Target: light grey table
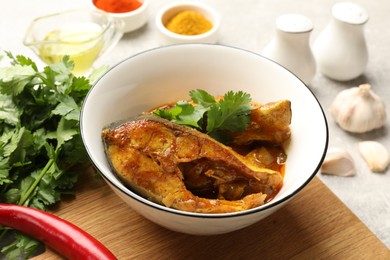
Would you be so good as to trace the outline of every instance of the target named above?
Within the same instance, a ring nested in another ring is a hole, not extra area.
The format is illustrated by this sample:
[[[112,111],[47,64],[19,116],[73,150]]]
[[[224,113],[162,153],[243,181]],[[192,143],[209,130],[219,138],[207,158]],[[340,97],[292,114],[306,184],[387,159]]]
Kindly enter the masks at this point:
[[[342,83],[330,80],[318,73],[313,80],[310,87],[321,103],[328,118],[330,137],[330,147],[339,147],[348,150],[354,159],[359,173],[353,177],[346,177],[326,176],[318,173],[319,177],[390,249],[390,172],[389,168],[384,174],[371,173],[365,163],[356,150],[356,142],[363,140],[375,140],[380,142],[390,149],[390,118],[383,129],[366,134],[357,135],[345,133],[335,124],[328,111],[331,103],[339,91],[365,83],[370,83],[373,90],[383,98],[386,102],[390,102],[390,35],[388,31],[390,26],[390,0],[354,0],[353,2],[362,6],[368,12],[370,19],[364,27],[370,55],[369,63],[363,76],[351,81]],[[327,0],[227,0],[223,1],[209,0],[204,2],[208,3],[219,11],[222,21],[218,44],[233,46],[249,50],[258,53],[264,48],[275,32],[274,22],[279,15],[289,13],[298,13],[306,16],[311,19],[314,24],[314,29],[311,34],[312,42],[329,22],[331,5],[339,1]],[[37,0],[33,1],[25,0],[13,0],[3,4],[0,10],[0,49],[11,51],[14,54],[22,54],[38,60],[34,53],[22,44],[22,38],[30,21],[36,17],[72,8],[87,7],[87,0]],[[172,0],[151,0],[148,24],[139,30],[125,35],[114,49],[97,62],[95,66],[115,64],[127,57],[151,48],[159,47],[156,27],[154,23],[154,18],[158,10]],[[390,103],[387,103],[387,113],[390,117]]]

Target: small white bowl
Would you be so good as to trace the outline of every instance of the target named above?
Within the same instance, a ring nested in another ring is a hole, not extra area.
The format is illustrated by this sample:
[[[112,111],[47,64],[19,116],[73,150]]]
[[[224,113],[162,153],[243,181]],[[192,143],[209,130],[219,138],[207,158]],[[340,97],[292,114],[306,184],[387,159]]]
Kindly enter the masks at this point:
[[[259,221],[279,209],[305,187],[316,174],[324,160],[328,143],[328,128],[324,113],[318,101],[307,86],[293,74],[273,61],[251,52],[235,48],[211,44],[178,44],[149,50],[131,57],[113,67],[95,83],[86,98],[81,113],[81,133],[84,144],[93,164],[116,194],[120,196],[130,207],[146,218],[166,228],[180,232],[201,235],[221,234],[243,228]],[[186,212],[166,207],[150,201],[130,190],[116,177],[107,160],[101,136],[102,128],[111,123],[126,119],[163,104],[168,104],[188,98],[188,91],[201,88],[214,95],[222,95],[230,90],[237,91],[241,90],[251,94],[252,100],[262,103],[286,99],[290,100],[292,106],[291,141],[286,149],[287,157],[283,186],[273,200],[262,206],[240,212],[217,214],[207,214]]]
[[[220,29],[220,17],[216,10],[206,4],[201,2],[189,1],[181,1],[169,4],[164,7],[157,13],[156,18],[156,23],[160,38],[160,43],[164,45],[186,43],[208,43],[213,44],[217,42],[219,27]],[[212,28],[208,31],[204,33],[197,35],[183,35],[175,33],[167,29],[166,25],[174,16],[183,11],[193,11],[198,13],[202,15],[212,23]]]
[[[123,32],[126,33],[134,31],[140,28],[147,23],[148,17],[149,1],[151,0],[139,0],[142,4],[139,8],[135,10],[130,12],[121,13],[117,13],[105,12],[107,13],[112,17],[116,19],[122,20],[124,24]],[[98,8],[94,5],[93,0],[88,0],[88,1],[93,9],[98,9],[96,10],[105,11]]]

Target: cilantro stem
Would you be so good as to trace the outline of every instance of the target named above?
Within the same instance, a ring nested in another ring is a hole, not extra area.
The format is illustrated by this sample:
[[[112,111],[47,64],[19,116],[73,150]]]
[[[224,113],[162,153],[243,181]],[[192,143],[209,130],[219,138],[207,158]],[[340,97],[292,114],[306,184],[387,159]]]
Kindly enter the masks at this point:
[[[52,159],[50,159],[42,170],[38,177],[34,182],[29,188],[22,198],[20,199],[19,204],[19,205],[23,205],[27,200],[31,194],[37,186],[50,167],[51,167],[54,162],[54,160]]]
[[[0,234],[0,239],[3,238],[8,231],[8,229],[4,228]]]

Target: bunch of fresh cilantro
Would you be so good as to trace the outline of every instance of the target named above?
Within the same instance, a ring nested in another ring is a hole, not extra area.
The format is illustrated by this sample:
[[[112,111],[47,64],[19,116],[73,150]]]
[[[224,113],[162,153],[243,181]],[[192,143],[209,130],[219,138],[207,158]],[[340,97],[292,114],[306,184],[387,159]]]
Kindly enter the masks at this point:
[[[77,180],[77,176],[80,171],[80,165],[90,164],[80,136],[79,123],[80,110],[84,99],[91,86],[89,79],[82,77],[77,77],[72,74],[74,64],[66,55],[61,63],[46,66],[42,72],[38,70],[37,66],[31,59],[21,56],[14,57],[10,52],[6,53],[11,62],[9,66],[0,68],[0,202],[18,204],[45,210],[60,200],[62,194],[72,193],[72,189]],[[39,243],[17,232],[13,243],[6,245],[1,244],[3,254],[12,259],[23,254],[27,257],[30,253],[36,249]],[[6,228],[0,228],[0,242],[5,234]]]
[[[175,123],[193,127],[209,135],[217,140],[225,143],[231,141],[231,133],[244,131],[249,125],[250,121],[250,115],[252,108],[250,104],[251,100],[250,94],[240,91],[237,92],[229,91],[218,101],[210,94],[204,90],[198,89],[189,92],[189,96],[191,97],[191,102],[185,101],[178,101],[175,105],[168,109],[158,109],[153,113],[159,116],[170,120]]]

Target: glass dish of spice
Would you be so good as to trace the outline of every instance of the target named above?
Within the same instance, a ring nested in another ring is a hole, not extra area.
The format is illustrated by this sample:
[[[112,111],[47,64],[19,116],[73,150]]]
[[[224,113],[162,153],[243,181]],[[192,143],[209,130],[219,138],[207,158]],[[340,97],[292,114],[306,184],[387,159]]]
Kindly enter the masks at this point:
[[[124,26],[124,32],[127,33],[136,30],[140,28],[147,23],[148,16],[148,12],[149,0],[89,0],[91,7],[107,13],[112,17],[123,21],[125,25]]]
[[[160,34],[160,41],[162,45],[165,45],[181,43],[217,43],[217,35],[220,25],[220,17],[216,10],[204,3],[192,1],[179,1],[181,2],[172,3],[162,8],[158,13],[156,17],[156,24]]]

